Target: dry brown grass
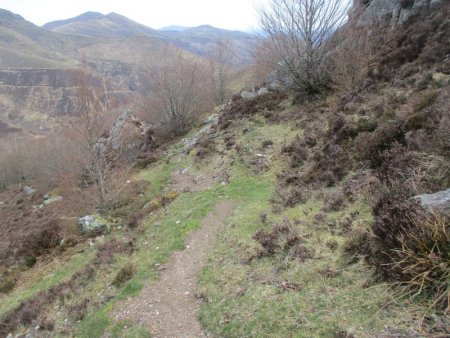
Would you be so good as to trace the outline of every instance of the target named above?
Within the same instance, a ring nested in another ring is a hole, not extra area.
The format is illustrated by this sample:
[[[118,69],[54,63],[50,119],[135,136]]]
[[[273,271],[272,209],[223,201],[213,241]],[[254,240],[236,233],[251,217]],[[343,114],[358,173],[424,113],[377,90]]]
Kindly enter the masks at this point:
[[[431,303],[431,307],[443,310],[450,305],[448,302],[450,273],[450,225],[449,218],[437,213],[431,213],[413,220],[415,226],[414,231],[404,232],[400,238],[401,248],[393,249],[392,252],[393,261],[391,264],[392,268],[401,272],[401,280],[394,283],[402,287],[405,293],[415,297],[422,297],[429,298]]]

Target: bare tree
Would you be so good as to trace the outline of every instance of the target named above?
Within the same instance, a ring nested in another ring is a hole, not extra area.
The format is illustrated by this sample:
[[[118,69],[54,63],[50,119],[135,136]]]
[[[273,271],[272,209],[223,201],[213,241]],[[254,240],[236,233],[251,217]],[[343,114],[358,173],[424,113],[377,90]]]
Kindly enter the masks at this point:
[[[192,55],[187,55],[180,49],[175,50],[167,48],[164,59],[154,66],[151,72],[151,102],[150,106],[153,111],[159,118],[162,127],[167,127],[171,133],[178,135],[182,135],[188,130],[198,117],[200,113],[202,113],[209,108],[206,102],[208,96],[205,86],[205,79],[204,68]]]
[[[346,19],[350,1],[346,0],[270,0],[270,6],[259,10],[261,25],[267,35],[266,50],[265,56],[273,66],[283,70],[282,79],[295,90],[308,94],[313,94],[318,92],[327,85],[328,76],[324,61],[327,51],[325,47],[326,43],[335,31],[343,25]]]
[[[210,74],[209,74],[212,93],[213,98],[216,105],[220,105],[224,104],[231,94],[229,87],[232,76],[232,69],[235,59],[235,47],[232,40],[219,36],[215,42],[209,58],[209,66]]]
[[[82,175],[85,183],[88,185],[93,184],[97,187],[100,205],[103,206],[106,201],[106,197],[108,192],[107,181],[112,171],[114,165],[114,161],[120,154],[120,147],[113,148],[104,142],[107,131],[110,124],[110,118],[107,111],[107,99],[104,87],[103,82],[92,75],[88,69],[87,60],[83,57],[81,70],[74,72],[74,80],[76,84],[76,93],[75,102],[77,109],[77,119],[72,125],[73,129],[79,134],[79,146],[84,174]]]

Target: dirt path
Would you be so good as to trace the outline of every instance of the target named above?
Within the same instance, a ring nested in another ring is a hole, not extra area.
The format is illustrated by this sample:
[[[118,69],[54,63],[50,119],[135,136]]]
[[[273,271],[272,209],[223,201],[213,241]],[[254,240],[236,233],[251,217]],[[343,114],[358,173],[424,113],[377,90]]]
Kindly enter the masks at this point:
[[[201,301],[195,297],[198,278],[202,268],[206,264],[208,255],[213,248],[218,231],[233,210],[233,204],[229,202],[221,202],[216,207],[214,211],[205,217],[200,228],[193,232],[186,241],[186,249],[173,254],[165,270],[161,272],[160,279],[156,282],[149,281],[138,296],[126,301],[120,312],[114,315],[117,320],[128,319],[147,327],[152,337],[176,338],[199,337],[206,336],[199,322],[198,317]]]
[[[176,172],[172,175],[173,185],[176,191],[183,192],[187,191],[192,192],[197,192],[207,190],[227,180],[227,179],[223,177],[222,178],[223,174],[209,172],[198,176],[193,176],[188,172],[180,171]]]

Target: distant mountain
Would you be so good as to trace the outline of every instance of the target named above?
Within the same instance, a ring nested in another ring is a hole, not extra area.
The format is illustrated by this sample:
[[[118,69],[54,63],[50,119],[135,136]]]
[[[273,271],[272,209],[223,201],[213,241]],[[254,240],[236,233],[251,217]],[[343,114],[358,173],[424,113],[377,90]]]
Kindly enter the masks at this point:
[[[94,37],[113,39],[121,38],[125,38],[138,35],[155,35],[156,31],[153,29],[129,19],[116,13],[110,13],[106,15],[95,12],[87,12],[76,17],[64,20],[50,22],[42,26],[44,28],[56,32],[70,34],[82,35]]]
[[[21,17],[6,10],[0,9],[0,68],[15,67],[29,67],[33,68],[60,67],[68,66],[71,62],[68,60],[74,58],[70,55],[80,48],[96,42],[93,38],[71,36],[58,34],[39,27]]]
[[[122,39],[137,36],[144,36],[160,38],[164,42],[180,47],[200,56],[208,56],[213,48],[215,43],[219,37],[231,40],[239,51],[239,64],[245,64],[250,62],[255,38],[253,34],[237,31],[232,31],[213,27],[209,25],[202,25],[197,27],[169,26],[156,30],[141,24],[115,13],[105,15],[91,11],[70,19],[51,22],[41,26],[54,32],[73,34],[100,38],[115,39]]]
[[[197,27],[178,29],[179,30],[169,29],[160,29],[159,32],[163,39],[169,43],[187,50],[201,56],[208,56],[213,49],[218,38],[230,40],[235,45],[237,60],[239,64],[248,64],[252,59],[252,52],[254,49],[256,40],[256,36],[252,34],[239,31],[234,31],[217,28],[209,25],[202,25]]]

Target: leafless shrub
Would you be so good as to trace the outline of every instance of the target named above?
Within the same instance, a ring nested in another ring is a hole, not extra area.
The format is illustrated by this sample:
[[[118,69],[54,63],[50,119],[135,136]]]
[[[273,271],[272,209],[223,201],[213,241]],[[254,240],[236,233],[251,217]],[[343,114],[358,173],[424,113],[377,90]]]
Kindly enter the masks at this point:
[[[158,116],[161,131],[174,135],[182,135],[196,122],[200,115],[208,111],[213,106],[209,96],[206,85],[207,81],[207,75],[204,71],[205,67],[198,61],[181,50],[174,50],[167,49],[167,53],[163,59],[152,68],[151,73],[152,88],[148,106],[154,116]]]
[[[36,180],[45,188],[50,189],[60,180],[71,173],[78,171],[80,166],[76,145],[69,139],[60,133],[55,135],[39,139],[15,138],[5,139],[0,142],[0,189],[4,189],[9,185],[31,180]]]
[[[236,59],[236,49],[232,41],[221,36],[218,36],[209,57],[209,75],[208,73],[211,95],[216,105],[223,105],[231,96],[231,91],[229,87],[233,76],[233,69],[232,69]]]

